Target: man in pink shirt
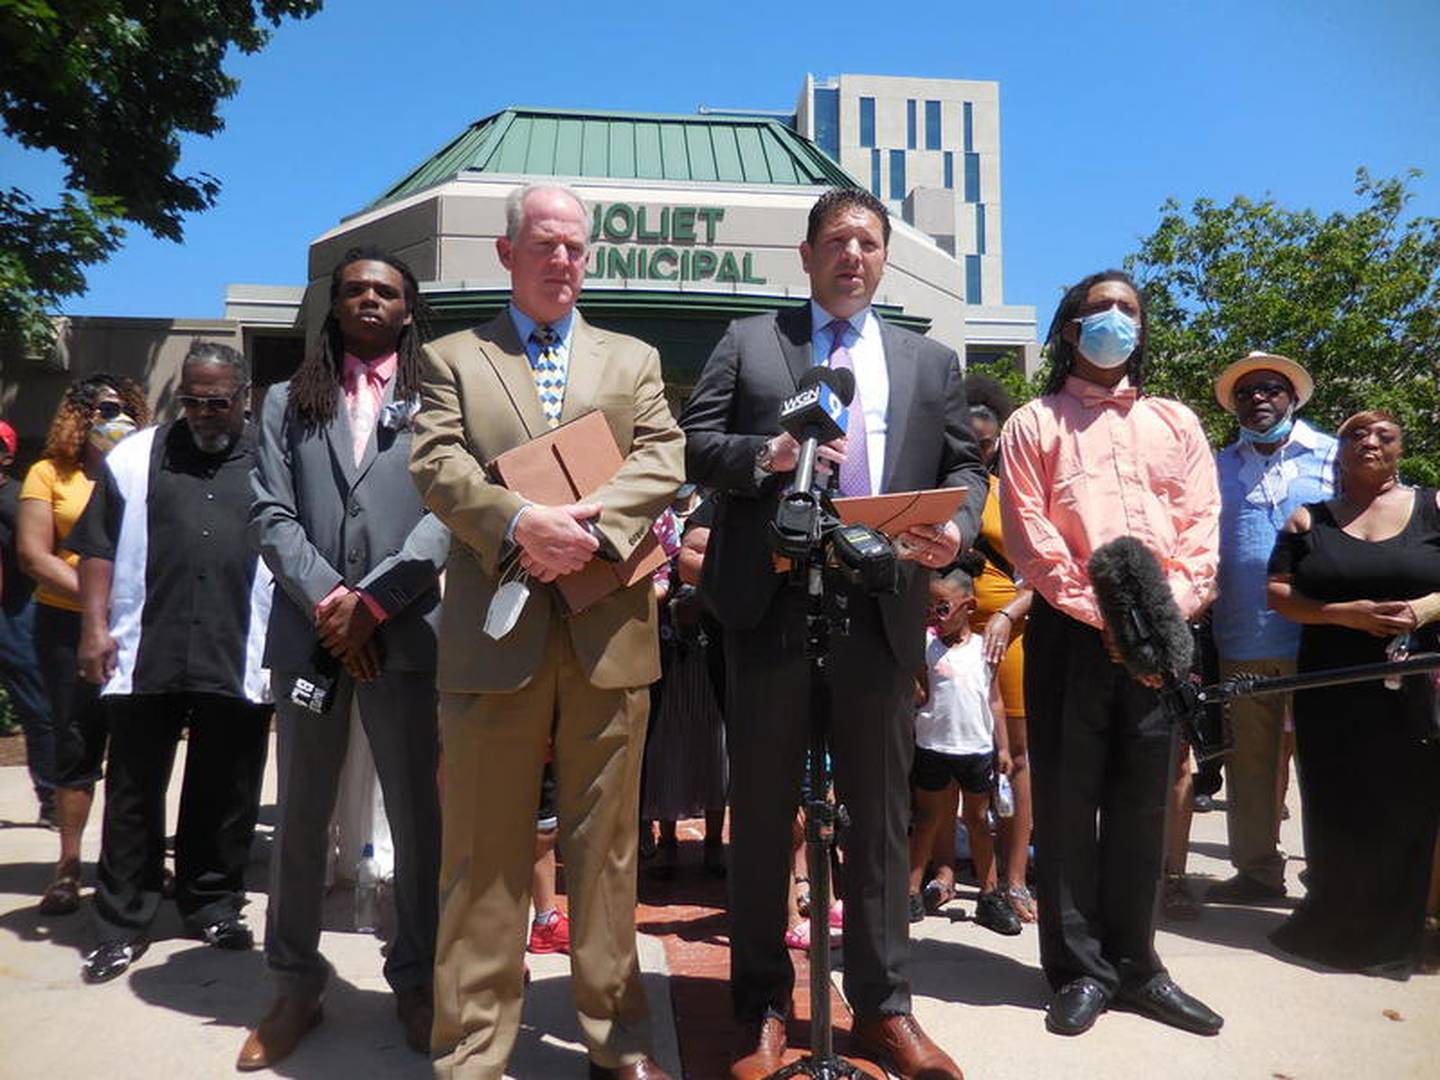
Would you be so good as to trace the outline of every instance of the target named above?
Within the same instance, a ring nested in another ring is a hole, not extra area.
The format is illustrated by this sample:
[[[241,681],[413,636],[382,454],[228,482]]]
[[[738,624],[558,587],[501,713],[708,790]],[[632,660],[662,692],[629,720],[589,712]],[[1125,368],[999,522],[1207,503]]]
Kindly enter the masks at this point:
[[[1026,630],[1025,690],[1029,714],[1042,968],[1056,995],[1047,1012],[1047,1027],[1056,1034],[1079,1035],[1112,1003],[1200,1034],[1218,1033],[1223,1019],[1174,984],[1154,951],[1154,916],[1162,869],[1166,798],[1176,750],[1175,731],[1155,689],[1131,677],[1119,663],[1085,567],[1094,549],[1118,536],[1134,536],[1156,555],[1182,613],[1192,619],[1212,601],[1218,560],[1219,495],[1212,454],[1196,416],[1179,402],[1141,395],[1146,339],[1145,301],[1127,274],[1108,271],[1088,277],[1067,291],[1048,332],[1053,367],[1043,396],[1016,410],[1003,431],[1001,505],[1006,547],[1020,576],[1037,592]]]

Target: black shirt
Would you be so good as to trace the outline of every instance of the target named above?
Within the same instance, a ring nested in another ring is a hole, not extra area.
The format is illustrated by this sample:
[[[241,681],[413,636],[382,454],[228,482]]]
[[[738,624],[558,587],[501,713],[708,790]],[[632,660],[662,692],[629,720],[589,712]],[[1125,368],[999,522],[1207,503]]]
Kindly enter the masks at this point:
[[[115,562],[110,625],[121,650],[116,678],[105,688],[108,693],[208,692],[252,697],[258,653],[250,655],[268,616],[268,578],[265,574],[264,617],[255,622],[257,555],[245,535],[251,497],[249,474],[254,462],[253,440],[248,429],[225,453],[207,454],[197,447],[183,419],[130,437],[112,451],[90,501],[65,544],[70,551]],[[144,513],[127,513],[127,494],[143,493]],[[129,444],[149,437],[149,448]]]

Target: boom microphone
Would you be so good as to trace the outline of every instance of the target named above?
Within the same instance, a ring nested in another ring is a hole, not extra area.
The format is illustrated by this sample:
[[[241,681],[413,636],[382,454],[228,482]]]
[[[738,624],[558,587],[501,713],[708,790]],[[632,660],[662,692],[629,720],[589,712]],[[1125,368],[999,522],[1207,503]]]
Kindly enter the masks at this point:
[[[1128,671],[1135,676],[1163,676],[1169,686],[1187,679],[1192,664],[1194,641],[1189,627],[1180,612],[1155,556],[1137,539],[1125,535],[1098,547],[1089,558],[1088,571],[1107,630]]]

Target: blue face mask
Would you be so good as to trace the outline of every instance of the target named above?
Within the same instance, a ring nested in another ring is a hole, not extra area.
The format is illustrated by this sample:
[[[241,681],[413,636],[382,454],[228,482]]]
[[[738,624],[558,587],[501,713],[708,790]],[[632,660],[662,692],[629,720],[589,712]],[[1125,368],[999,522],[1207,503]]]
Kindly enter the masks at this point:
[[[1294,420],[1294,412],[1291,408],[1276,424],[1266,431],[1259,431],[1240,425],[1239,430],[1239,436],[1242,441],[1251,444],[1269,444],[1281,442],[1288,438],[1292,431]]]
[[[1115,307],[1076,320],[1081,327],[1078,347],[1083,356],[1095,366],[1106,369],[1112,369],[1123,365],[1134,351],[1138,340],[1138,327],[1136,321]]]

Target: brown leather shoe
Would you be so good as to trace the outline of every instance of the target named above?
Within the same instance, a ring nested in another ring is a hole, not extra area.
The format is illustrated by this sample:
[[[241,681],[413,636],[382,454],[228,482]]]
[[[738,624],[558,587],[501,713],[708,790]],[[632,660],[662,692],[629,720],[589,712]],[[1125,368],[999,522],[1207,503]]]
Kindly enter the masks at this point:
[[[321,1022],[322,1014],[319,996],[283,995],[276,999],[270,1010],[255,1028],[249,1032],[236,1061],[238,1071],[253,1071],[271,1067],[292,1052],[308,1032]]]
[[[873,1058],[889,1071],[905,1080],[963,1080],[963,1074],[959,1066],[925,1034],[916,1020],[911,1015],[890,1015],[863,1022],[857,1019],[853,1028],[851,1044],[853,1053]]]
[[[786,1026],[784,1018],[768,1013],[761,1021],[745,1024],[737,1048],[737,1054],[731,1066],[729,1075],[732,1080],[762,1080],[781,1068],[786,1048]]]
[[[669,1074],[662,1069],[648,1056],[638,1061],[615,1068],[602,1067],[591,1060],[589,1066],[590,1080],[672,1080]]]
[[[396,1012],[403,1026],[407,1045],[418,1053],[430,1055],[431,1033],[433,1025],[433,1006],[430,988],[426,985],[396,991]]]

